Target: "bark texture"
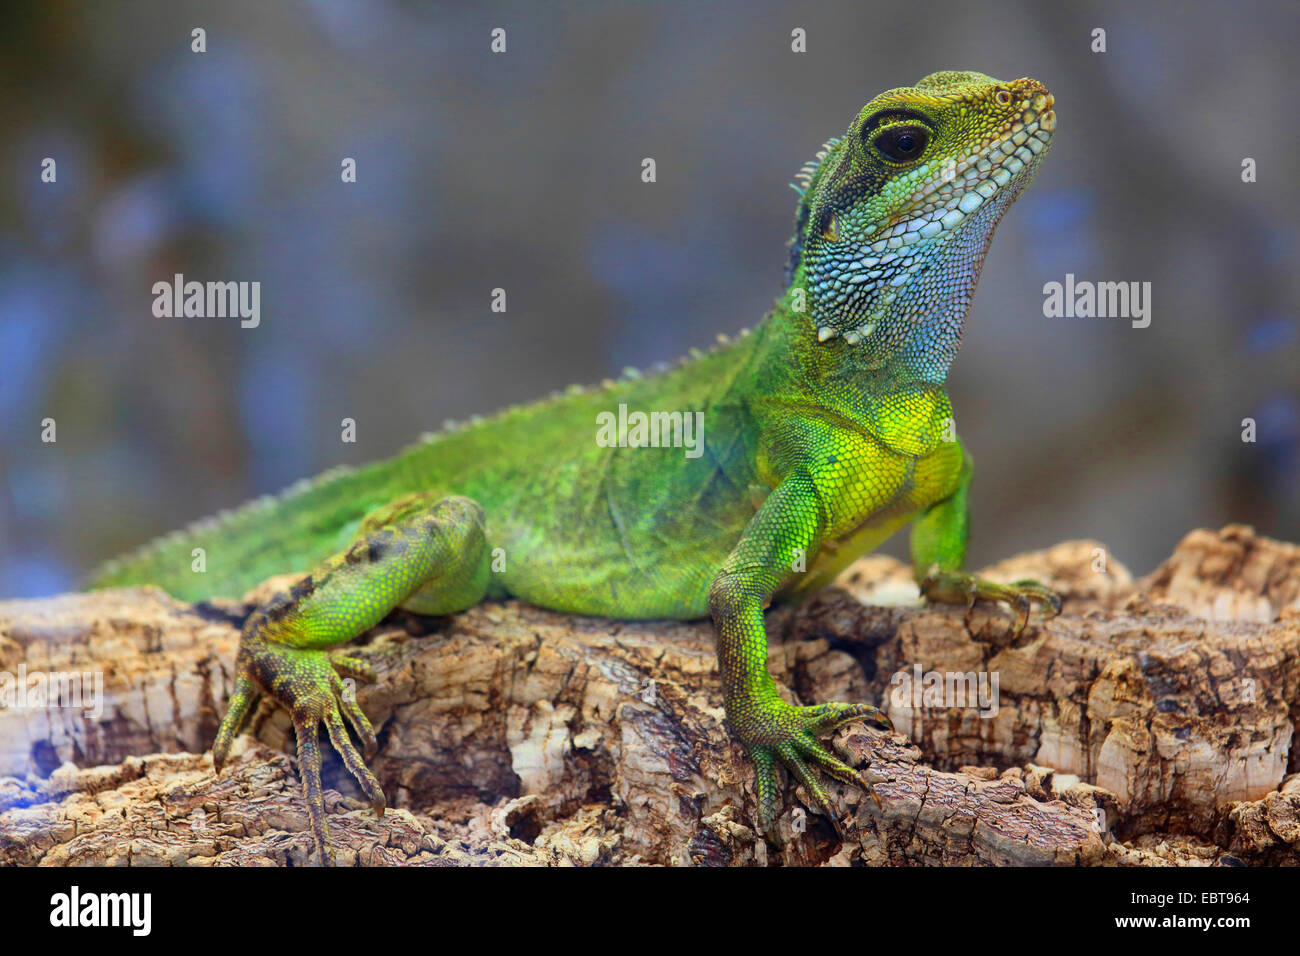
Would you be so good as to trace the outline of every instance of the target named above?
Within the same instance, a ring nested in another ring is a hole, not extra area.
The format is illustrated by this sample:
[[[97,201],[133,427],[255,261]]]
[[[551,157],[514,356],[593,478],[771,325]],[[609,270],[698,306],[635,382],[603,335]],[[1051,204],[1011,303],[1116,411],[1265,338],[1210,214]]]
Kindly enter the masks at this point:
[[[801,701],[868,700],[888,711],[900,733],[889,735],[851,725],[834,738],[835,750],[874,780],[879,806],[866,791],[831,784],[847,823],[842,839],[791,785],[776,845],[755,837],[752,774],[725,730],[710,625],[573,618],[506,601],[445,619],[394,618],[367,634],[357,649],[380,673],[357,697],[379,732],[380,751],[372,763],[391,809],[376,819],[332,751],[326,763],[329,820],[340,863],[450,865],[741,864],[1143,865],[1300,863],[1300,761],[1293,740],[1300,700],[1300,548],[1230,527],[1192,532],[1153,574],[1138,582],[1095,542],[1069,542],[985,569],[996,580],[1036,577],[1066,596],[1063,614],[1012,639],[1007,608],[920,608],[907,567],[887,557],[867,557],[851,567],[834,587],[799,607],[770,612],[771,670]],[[190,607],[149,588],[0,603],[0,862],[11,864],[305,864],[311,838],[298,786],[288,716],[263,700],[220,777],[207,753],[228,693],[244,605]],[[66,706],[71,687],[50,676],[76,673],[102,680],[102,713]],[[269,582],[248,600],[265,598],[280,582]]]

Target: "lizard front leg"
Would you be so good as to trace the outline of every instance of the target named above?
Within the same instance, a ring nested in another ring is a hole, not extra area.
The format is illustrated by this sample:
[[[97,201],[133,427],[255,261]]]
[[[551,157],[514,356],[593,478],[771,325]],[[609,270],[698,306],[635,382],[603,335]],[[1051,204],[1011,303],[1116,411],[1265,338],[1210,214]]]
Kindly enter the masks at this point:
[[[814,555],[820,543],[825,522],[821,501],[810,475],[798,471],[777,486],[750,521],[740,539],[711,584],[709,599],[717,636],[717,650],[728,724],[755,763],[759,826],[764,833],[771,833],[777,816],[778,791],[775,767],[779,761],[802,783],[821,810],[839,830],[839,822],[819,778],[818,771],[845,782],[870,788],[860,775],[828,750],[818,738],[853,720],[864,720],[881,729],[892,729],[892,724],[876,707],[866,704],[830,703],[799,707],[784,702],[767,668],[767,645],[763,613],[773,594],[791,575],[798,554]]]
[[[254,612],[245,623],[236,664],[236,683],[213,746],[213,763],[219,773],[238,728],[259,692],[267,693],[290,711],[296,733],[300,775],[320,862],[334,863],[325,815],[318,733],[321,724],[378,814],[386,808],[382,789],[349,736],[345,719],[371,756],[377,745],[372,726],[339,677],[374,678],[368,664],[351,657],[330,657],[324,649],[360,636],[398,606],[429,615],[451,613],[475,605],[486,593],[490,572],[482,509],[471,499],[424,494],[400,499],[366,519],[356,541],[344,552],[328,559],[289,590]]]
[[[932,602],[966,604],[968,612],[977,600],[983,600],[1008,603],[1018,611],[1011,637],[1017,638],[1027,625],[1034,603],[1040,603],[1052,616],[1060,612],[1061,600],[1052,590],[1034,580],[1021,580],[1009,585],[998,584],[963,571],[969,533],[968,491],[972,475],[971,460],[963,448],[963,462],[957,486],[952,494],[930,506],[914,520],[911,537],[914,576],[924,596]]]

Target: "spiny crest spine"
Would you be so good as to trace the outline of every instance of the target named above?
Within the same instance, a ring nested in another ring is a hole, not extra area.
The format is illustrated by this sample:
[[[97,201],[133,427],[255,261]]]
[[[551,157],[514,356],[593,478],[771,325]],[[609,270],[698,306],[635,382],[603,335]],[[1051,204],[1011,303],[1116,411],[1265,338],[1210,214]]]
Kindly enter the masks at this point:
[[[831,152],[841,141],[841,137],[832,137],[823,144],[812,159],[802,167],[795,177],[798,182],[790,184],[799,196],[796,211],[796,220],[795,233],[790,242],[790,254],[786,268],[786,286],[790,284],[797,269],[802,253],[802,235],[808,221],[810,208],[809,195],[813,183],[822,169],[822,165]]]
[[[805,163],[795,175],[797,182],[789,184],[800,197],[804,196],[810,187],[821,164],[830,152],[840,141],[840,137],[833,137],[825,142],[812,159]]]

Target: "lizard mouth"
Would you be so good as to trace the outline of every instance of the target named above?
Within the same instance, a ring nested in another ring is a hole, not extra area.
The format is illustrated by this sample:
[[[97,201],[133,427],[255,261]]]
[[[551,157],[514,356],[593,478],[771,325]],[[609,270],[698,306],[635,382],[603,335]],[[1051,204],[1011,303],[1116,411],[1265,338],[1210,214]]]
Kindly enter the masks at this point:
[[[1003,209],[1025,185],[1048,150],[1056,125],[1053,95],[1035,83],[1037,89],[1024,96],[1020,103],[1020,113],[996,132],[974,145],[967,155],[946,161],[913,195],[908,204],[909,211],[867,247],[874,253],[886,253],[954,230],[989,203],[1000,200]]]

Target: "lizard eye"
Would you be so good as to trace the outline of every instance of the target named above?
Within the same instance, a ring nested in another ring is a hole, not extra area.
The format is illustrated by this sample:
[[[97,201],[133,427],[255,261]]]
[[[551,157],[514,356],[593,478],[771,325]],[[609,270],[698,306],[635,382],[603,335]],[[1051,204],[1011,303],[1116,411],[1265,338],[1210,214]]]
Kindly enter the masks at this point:
[[[896,163],[905,163],[913,161],[922,154],[929,142],[929,133],[925,128],[918,126],[896,126],[885,130],[873,139],[872,144],[878,153],[887,160]]]

